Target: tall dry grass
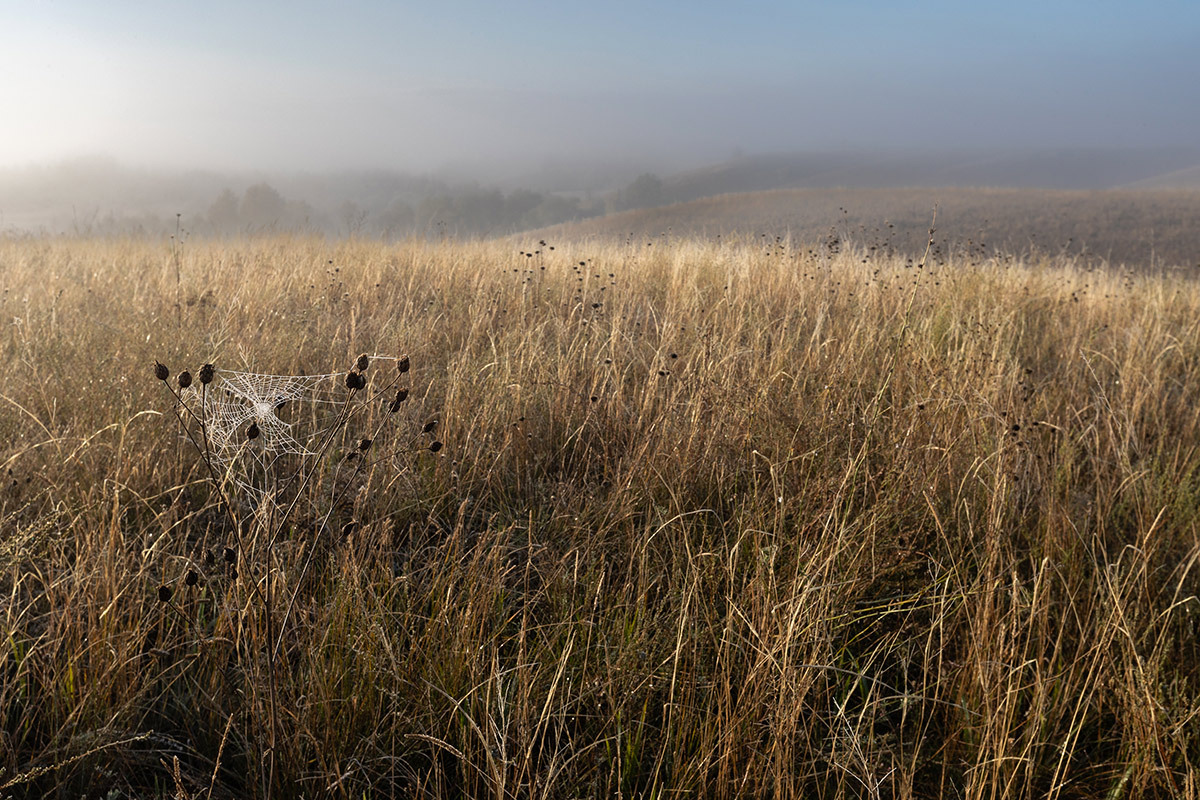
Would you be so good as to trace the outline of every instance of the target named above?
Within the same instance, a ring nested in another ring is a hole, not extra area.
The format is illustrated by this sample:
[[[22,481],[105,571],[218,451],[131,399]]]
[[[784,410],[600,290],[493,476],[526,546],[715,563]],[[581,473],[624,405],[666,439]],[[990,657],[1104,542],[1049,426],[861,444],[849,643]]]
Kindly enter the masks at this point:
[[[1068,263],[920,266],[851,250],[663,240],[531,247],[531,256],[505,244],[261,241],[169,247],[132,241],[0,241],[0,427],[3,668],[0,672],[0,796],[470,796],[1077,797],[1196,796],[1200,750],[1197,554],[1200,287],[1184,278],[1084,271]],[[241,565],[237,579],[204,558],[227,526],[202,460],[184,439],[151,365],[316,373],[344,369],[361,350],[412,356],[410,420],[439,419],[444,448],[371,461],[352,497],[318,516],[297,515],[269,555]],[[297,601],[290,616],[255,599],[267,573]],[[280,659],[266,659],[270,626],[282,626]]]

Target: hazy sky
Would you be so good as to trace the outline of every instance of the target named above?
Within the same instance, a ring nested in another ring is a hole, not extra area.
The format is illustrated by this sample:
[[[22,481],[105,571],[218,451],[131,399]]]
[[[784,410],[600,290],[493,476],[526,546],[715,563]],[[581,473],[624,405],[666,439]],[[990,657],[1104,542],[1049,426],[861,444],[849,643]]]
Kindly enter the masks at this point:
[[[447,162],[633,155],[709,159],[733,153],[828,148],[991,147],[1194,145],[1200,143],[1200,6],[1197,0],[941,2],[544,2],[457,0],[438,2],[241,2],[0,0],[0,166],[106,153],[131,164],[214,168],[319,169],[374,166],[430,170]]]

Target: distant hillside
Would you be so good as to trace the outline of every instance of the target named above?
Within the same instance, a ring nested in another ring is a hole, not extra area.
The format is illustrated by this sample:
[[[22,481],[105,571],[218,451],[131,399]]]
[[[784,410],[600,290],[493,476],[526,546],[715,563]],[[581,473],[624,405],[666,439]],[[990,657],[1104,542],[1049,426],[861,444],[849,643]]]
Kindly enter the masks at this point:
[[[1200,163],[1190,167],[1177,170],[1153,177],[1137,181],[1129,184],[1128,188],[1151,189],[1200,190]]]
[[[1012,153],[940,153],[936,154],[814,153],[749,156],[663,178],[663,196],[670,201],[681,202],[724,193],[774,189],[835,187],[858,188],[940,187],[944,186],[1022,188],[1079,190],[1116,188],[1191,167],[1200,162],[1200,151],[1196,148],[1167,148],[1159,149],[1068,149]],[[1183,186],[1167,185],[1145,188],[1194,188],[1198,183]]]
[[[729,194],[657,208],[636,210],[544,229],[531,235],[549,239],[656,237],[661,235],[738,236],[790,236],[806,242],[852,241],[868,246],[908,253],[923,251],[934,206],[938,206],[936,238],[943,251],[1064,253],[1117,264],[1197,267],[1200,263],[1200,192],[1172,191],[1056,191],[1015,189],[909,188],[905,189],[798,189]]]

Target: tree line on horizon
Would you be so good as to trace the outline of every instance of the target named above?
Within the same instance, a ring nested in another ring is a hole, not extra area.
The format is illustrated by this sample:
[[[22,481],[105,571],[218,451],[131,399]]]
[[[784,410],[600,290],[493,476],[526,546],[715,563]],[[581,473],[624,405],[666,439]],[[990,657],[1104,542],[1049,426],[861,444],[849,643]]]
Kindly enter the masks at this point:
[[[175,233],[178,225],[189,235],[226,237],[283,233],[309,233],[325,235],[394,239],[414,236],[485,237],[502,235],[600,216],[614,212],[665,204],[667,196],[660,177],[646,172],[618,191],[600,196],[515,189],[506,192],[498,188],[438,186],[418,197],[396,195],[388,199],[347,199],[330,207],[320,207],[306,199],[288,196],[267,181],[260,181],[239,192],[226,186],[204,209],[190,213],[165,214],[152,212],[79,215],[74,213],[66,231],[78,235],[162,235]]]

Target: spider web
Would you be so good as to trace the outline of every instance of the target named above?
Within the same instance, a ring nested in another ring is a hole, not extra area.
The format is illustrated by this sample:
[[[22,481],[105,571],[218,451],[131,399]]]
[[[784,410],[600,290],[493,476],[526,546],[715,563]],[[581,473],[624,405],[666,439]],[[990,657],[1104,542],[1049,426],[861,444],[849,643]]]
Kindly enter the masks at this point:
[[[282,375],[220,370],[206,390],[193,385],[183,399],[202,426],[209,459],[244,490],[253,495],[264,495],[272,478],[279,478],[287,466],[314,455],[316,446],[334,423],[345,396],[337,397],[334,393],[345,373],[313,375]],[[252,440],[247,437],[252,425],[257,426],[258,436]]]

